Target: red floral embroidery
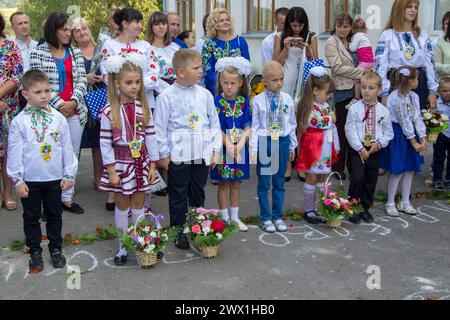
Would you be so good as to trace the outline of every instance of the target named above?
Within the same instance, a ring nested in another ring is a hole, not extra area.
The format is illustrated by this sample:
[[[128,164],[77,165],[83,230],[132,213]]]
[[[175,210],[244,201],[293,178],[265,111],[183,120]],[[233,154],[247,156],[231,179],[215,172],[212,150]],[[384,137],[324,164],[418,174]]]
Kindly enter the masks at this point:
[[[312,118],[311,121],[312,126],[316,127],[315,126],[319,123],[318,122],[316,118]]]
[[[152,76],[151,79],[152,81],[156,81],[158,79],[154,76]]]

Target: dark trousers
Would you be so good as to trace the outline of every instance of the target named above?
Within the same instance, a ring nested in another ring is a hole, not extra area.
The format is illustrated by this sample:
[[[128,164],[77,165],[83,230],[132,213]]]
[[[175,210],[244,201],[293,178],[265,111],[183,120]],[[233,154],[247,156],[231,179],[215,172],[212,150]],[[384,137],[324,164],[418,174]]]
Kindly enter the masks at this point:
[[[361,203],[365,210],[368,210],[373,204],[374,195],[376,188],[378,177],[379,161],[381,153],[371,154],[369,158],[363,164],[358,152],[350,148],[349,151],[349,156],[351,164],[351,168],[350,185],[348,194],[351,199],[360,199]]]
[[[349,104],[353,98],[351,98],[344,101],[337,103],[335,107],[336,117],[336,125],[339,137],[340,149],[338,162],[334,163],[331,170],[339,172],[344,172],[346,165],[350,173],[351,168],[350,163],[348,156],[349,145],[345,133],[345,125],[347,117],[348,111],[345,106]]]
[[[47,219],[46,227],[47,237],[49,241],[49,248],[50,252],[56,249],[62,250],[62,238],[61,234],[62,230],[61,188],[60,186],[61,180],[57,181],[41,182],[26,182],[29,189],[29,193],[27,198],[21,198],[23,208],[24,230],[26,238],[26,244],[30,249],[30,253],[39,252],[43,252],[40,246],[42,234],[40,225],[41,211],[42,205]]]
[[[433,147],[434,148],[432,169],[433,167],[433,182],[441,182],[443,177],[443,173],[445,160],[447,160],[447,171],[445,180],[450,180],[450,158],[449,160],[450,154],[450,139],[440,133],[436,142]]]
[[[175,226],[182,227],[186,220],[186,216],[189,207],[204,207],[205,195],[204,189],[206,185],[209,171],[209,166],[205,166],[204,162],[198,164],[190,163],[186,163],[176,164],[170,161],[168,171],[168,190],[169,200],[170,222],[170,226]]]

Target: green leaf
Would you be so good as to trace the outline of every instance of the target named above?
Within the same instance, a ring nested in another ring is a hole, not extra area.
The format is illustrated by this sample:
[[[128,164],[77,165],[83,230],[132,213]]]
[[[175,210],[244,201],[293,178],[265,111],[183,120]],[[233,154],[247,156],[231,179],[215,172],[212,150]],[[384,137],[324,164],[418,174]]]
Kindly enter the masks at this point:
[[[25,241],[13,240],[8,245],[9,250],[12,251],[20,251],[24,249],[25,247]]]

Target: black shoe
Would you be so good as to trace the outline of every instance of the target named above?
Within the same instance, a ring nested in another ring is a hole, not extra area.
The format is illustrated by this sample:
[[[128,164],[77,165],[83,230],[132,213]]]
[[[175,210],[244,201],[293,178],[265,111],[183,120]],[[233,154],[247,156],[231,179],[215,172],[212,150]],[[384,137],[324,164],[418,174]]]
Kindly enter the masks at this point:
[[[360,213],[359,216],[364,222],[369,223],[373,223],[374,221],[374,219],[372,215],[367,211]]]
[[[159,196],[163,197],[167,196],[168,192],[167,188],[164,188],[164,189],[157,191],[152,194],[156,194],[154,195]]]
[[[157,259],[162,259],[164,257],[164,253],[162,251],[158,251],[157,254]]]
[[[84,214],[84,209],[81,208],[78,203],[72,202],[71,205],[71,207],[66,206],[64,203],[61,203],[61,206],[64,211],[67,211],[74,214]]]
[[[106,202],[105,207],[107,211],[114,211],[115,209],[115,202]]]
[[[47,218],[45,214],[45,213],[42,212],[41,215],[41,219],[40,217],[41,222],[47,222]]]
[[[354,224],[359,224],[361,223],[361,219],[360,216],[355,214],[356,215],[354,215],[350,217],[349,216],[349,221]]]
[[[175,246],[180,249],[182,250],[186,250],[190,249],[190,244],[188,240],[186,235],[182,232],[181,231],[178,235],[176,240],[175,241]]]
[[[44,267],[42,256],[43,255],[39,252],[35,252],[35,253],[30,254],[29,267],[30,272],[33,273],[37,273],[43,271]]]
[[[285,182],[289,182],[291,179],[291,177],[285,177]]]
[[[302,182],[305,182],[306,181],[305,177],[301,176],[298,172],[297,175],[298,179]]]
[[[117,254],[114,258],[114,264],[117,266],[121,266],[126,265],[124,264],[128,261],[127,260],[128,255],[118,256]]]
[[[436,191],[440,192],[445,191],[443,182],[441,181],[436,181],[434,184],[434,191]]]
[[[320,222],[320,221],[317,217],[317,215],[315,211],[309,211],[311,212],[306,212],[303,216],[304,219],[307,223],[312,224],[319,224]]]
[[[56,249],[57,250],[53,250],[50,255],[51,255],[51,261],[54,268],[59,269],[64,268],[66,265],[66,260],[63,254],[60,250]]]

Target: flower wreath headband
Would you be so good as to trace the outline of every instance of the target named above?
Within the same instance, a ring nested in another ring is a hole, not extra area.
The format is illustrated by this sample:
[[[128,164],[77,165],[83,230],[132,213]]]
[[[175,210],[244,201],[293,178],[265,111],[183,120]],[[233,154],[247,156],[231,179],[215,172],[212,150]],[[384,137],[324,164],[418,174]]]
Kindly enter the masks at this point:
[[[105,61],[104,64],[105,69],[108,73],[119,74],[124,64],[128,62],[138,67],[143,71],[146,63],[146,59],[140,50],[128,48],[123,48],[119,54],[111,56],[107,55],[103,60]]]
[[[252,72],[252,67],[250,62],[246,59],[242,57],[227,57],[217,60],[215,68],[216,72],[222,72],[231,67],[237,69],[237,70],[240,75],[248,77]]]

